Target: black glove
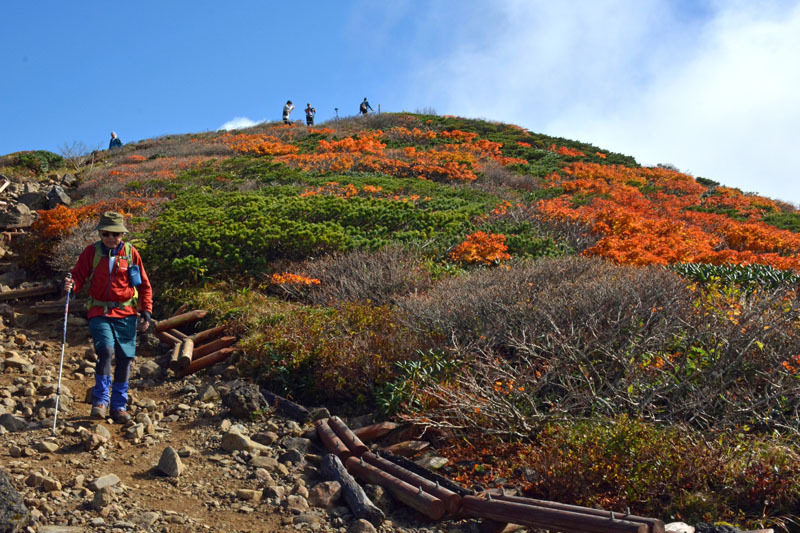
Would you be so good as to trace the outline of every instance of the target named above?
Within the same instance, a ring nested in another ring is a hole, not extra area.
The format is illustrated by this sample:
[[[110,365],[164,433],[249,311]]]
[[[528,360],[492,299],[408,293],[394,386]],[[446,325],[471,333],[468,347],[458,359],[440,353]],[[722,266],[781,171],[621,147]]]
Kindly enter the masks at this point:
[[[151,313],[148,311],[141,311],[140,313],[141,319],[142,317],[145,321],[146,322],[150,322],[151,320]]]

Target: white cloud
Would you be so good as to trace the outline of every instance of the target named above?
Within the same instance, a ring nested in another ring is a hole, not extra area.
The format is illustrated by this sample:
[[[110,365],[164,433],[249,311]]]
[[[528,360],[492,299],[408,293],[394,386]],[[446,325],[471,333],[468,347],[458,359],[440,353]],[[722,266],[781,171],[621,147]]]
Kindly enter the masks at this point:
[[[512,0],[494,5],[504,14],[502,26],[484,29],[490,38],[461,35],[448,53],[432,58],[419,73],[426,81],[416,98],[431,103],[442,112],[510,121],[547,134],[577,139],[636,157],[642,164],[670,163],[690,173],[793,203],[800,203],[800,153],[795,142],[800,121],[800,100],[796,95],[800,80],[800,2],[714,2],[703,16],[677,11],[677,4],[667,0],[549,3]]]
[[[218,128],[218,130],[222,130],[227,131],[248,128],[256,125],[261,122],[254,121],[246,117],[235,117]]]

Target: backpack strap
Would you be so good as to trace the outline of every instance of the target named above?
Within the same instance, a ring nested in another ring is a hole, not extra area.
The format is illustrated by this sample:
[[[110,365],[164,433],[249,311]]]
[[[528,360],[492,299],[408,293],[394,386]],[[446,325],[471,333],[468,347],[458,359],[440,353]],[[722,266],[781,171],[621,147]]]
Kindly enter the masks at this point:
[[[87,310],[95,306],[102,306],[104,309],[104,314],[108,314],[110,308],[114,308],[135,307],[138,303],[138,289],[134,288],[134,294],[132,298],[123,302],[118,302],[114,301],[108,302],[94,299],[90,294],[87,301]],[[101,241],[95,242],[95,248],[92,267],[90,274],[87,280],[87,286],[91,287],[91,281],[95,271],[103,256]],[[131,265],[133,261],[132,254],[132,246],[129,242],[125,242],[123,249],[123,255],[109,256],[109,260],[116,260],[125,259]]]

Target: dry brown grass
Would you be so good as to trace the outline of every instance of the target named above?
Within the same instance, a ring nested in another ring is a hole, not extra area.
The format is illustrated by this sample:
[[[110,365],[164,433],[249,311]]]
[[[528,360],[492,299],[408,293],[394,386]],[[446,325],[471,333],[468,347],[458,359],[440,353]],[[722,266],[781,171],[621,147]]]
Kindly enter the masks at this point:
[[[307,303],[318,305],[335,305],[345,302],[369,303],[378,306],[390,304],[398,298],[427,290],[431,284],[430,275],[421,265],[417,254],[399,247],[389,247],[376,251],[358,250],[302,263],[291,269],[293,272],[320,280],[320,285],[315,285],[291,288],[291,295]]]

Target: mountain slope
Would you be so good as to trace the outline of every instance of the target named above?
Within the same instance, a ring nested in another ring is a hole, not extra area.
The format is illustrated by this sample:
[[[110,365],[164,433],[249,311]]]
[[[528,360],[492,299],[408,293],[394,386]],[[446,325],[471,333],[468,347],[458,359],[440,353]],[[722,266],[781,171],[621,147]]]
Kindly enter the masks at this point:
[[[99,155],[95,164],[81,167],[73,206],[40,211],[30,239],[17,250],[27,262],[64,270],[92,237],[97,213],[113,208],[129,214],[132,236],[155,283],[161,315],[186,302],[209,309],[242,337],[241,370],[282,393],[350,413],[370,409],[423,424],[447,438],[460,434],[472,440],[457,451],[473,460],[451,467],[453,475],[490,484],[512,479],[534,496],[638,510],[642,514],[760,518],[798,514],[800,487],[779,481],[800,476],[800,460],[788,446],[800,435],[800,309],[796,297],[800,218],[794,207],[665,168],[641,168],[632,158],[583,143],[536,134],[512,125],[432,115],[383,114],[339,120],[316,128],[266,124],[240,132],[187,135],[150,139]],[[14,174],[36,171],[18,157],[6,157]],[[489,434],[523,442],[522,448],[483,439]],[[705,440],[707,434],[738,437]]]

